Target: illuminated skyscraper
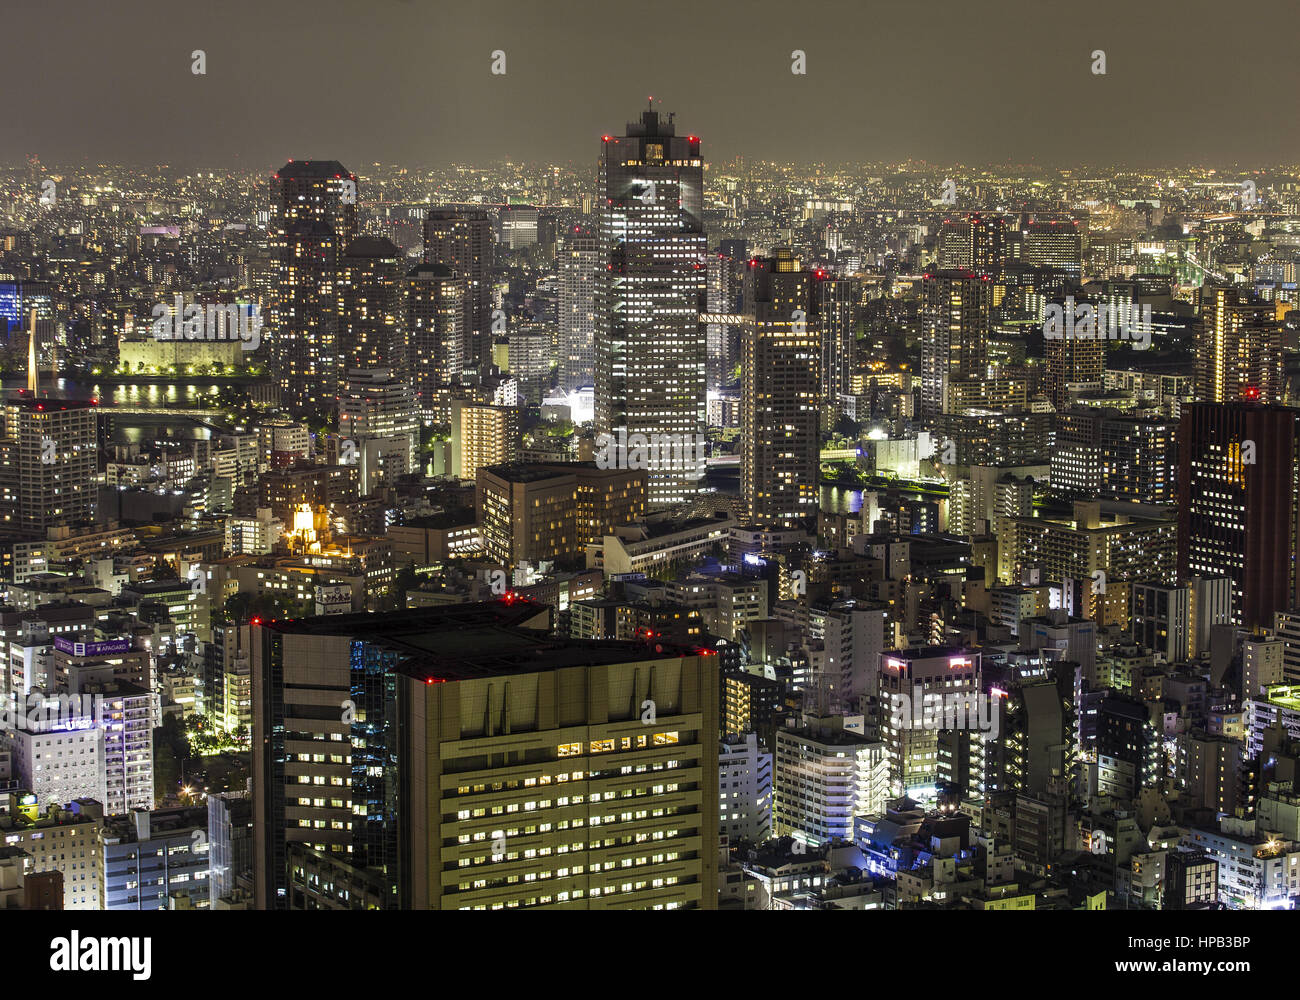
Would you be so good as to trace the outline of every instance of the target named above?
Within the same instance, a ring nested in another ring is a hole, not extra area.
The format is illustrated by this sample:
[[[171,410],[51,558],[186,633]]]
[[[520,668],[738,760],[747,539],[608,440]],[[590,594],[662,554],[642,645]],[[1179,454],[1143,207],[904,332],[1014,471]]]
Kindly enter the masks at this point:
[[[945,221],[941,227],[938,240],[938,267],[942,269],[971,271],[979,275],[998,276],[1003,269],[1004,259],[1003,219],[973,214],[967,218]]]
[[[466,319],[467,280],[447,266],[423,264],[412,268],[405,279],[406,315],[409,361],[421,410],[436,423],[447,423],[450,419],[451,388],[465,372],[465,360],[472,350]]]
[[[341,260],[341,273],[337,288],[339,324],[339,351],[344,370],[388,367],[403,369],[407,363],[402,302],[403,257],[401,251],[388,239],[362,236],[348,246]]]
[[[817,282],[821,335],[820,389],[824,429],[830,430],[840,415],[840,395],[850,392],[850,379],[854,358],[856,308],[860,294],[860,283],[850,278],[833,279],[828,277]]]
[[[648,109],[623,137],[605,136],[599,170],[602,257],[607,271],[597,324],[595,401],[597,433],[657,435],[696,440],[706,423],[705,334],[699,319],[706,302],[705,240],[702,223],[703,169],[699,138],[677,136],[672,121]],[[696,493],[701,470],[691,463],[673,463],[650,469],[648,505],[654,507],[690,500]]]
[[[712,392],[733,384],[739,359],[738,352],[744,324],[733,321],[738,318],[743,289],[743,279],[748,257],[735,258],[724,252],[707,256],[707,303],[710,320],[706,325],[706,364],[708,389]]]
[[[1300,426],[1300,411],[1245,402],[1219,403],[1184,403],[1178,435],[1180,460],[1179,489],[1178,577],[1223,576],[1232,579],[1235,622],[1248,628],[1272,626],[1274,613],[1296,606],[1300,569],[1296,556],[1300,532],[1300,505],[1296,504],[1300,480]]]
[[[948,395],[950,383],[956,380],[981,378],[986,375],[988,342],[991,323],[992,286],[990,279],[968,271],[943,271],[925,275],[922,282],[921,409],[923,417],[948,412]]]
[[[3,435],[0,439],[0,526],[43,538],[47,529],[53,526],[86,524],[93,520],[98,469],[98,408],[94,402],[14,395],[5,402]]]
[[[343,250],[353,242],[357,229],[357,178],[337,161],[289,161],[274,177],[270,220],[270,247],[276,263],[276,278],[267,327],[274,366],[285,404],[298,408],[324,410],[333,407],[344,368],[339,353],[339,327],[336,289]]]
[[[751,260],[745,280],[745,311],[749,318],[743,340],[742,467],[741,494],[751,520],[757,524],[792,527],[816,514],[820,472],[820,403],[821,320],[817,275],[801,267],[789,248],[777,248],[774,258]]]
[[[445,266],[465,281],[464,317],[463,322],[465,349],[460,361],[460,372],[480,372],[490,363],[492,335],[491,285],[493,261],[492,223],[485,209],[448,207],[429,210],[423,225],[424,244],[423,259],[425,264]]]
[[[1059,271],[1076,278],[1080,276],[1082,267],[1082,234],[1076,221],[1041,221],[1030,223],[1024,235],[1022,247],[1022,262],[1027,267]]]
[[[560,388],[569,391],[595,383],[595,342],[598,296],[603,284],[603,268],[600,243],[598,236],[575,225],[562,239],[557,251],[558,291],[558,308],[561,380]]]
[[[1207,287],[1202,290],[1202,312],[1196,347],[1197,357],[1197,397],[1208,402],[1228,402],[1247,397],[1263,403],[1284,402],[1282,329],[1273,304],[1253,299],[1244,290],[1225,287]]]
[[[1063,336],[1057,337],[1045,337],[1044,346],[1046,374],[1046,392],[1049,399],[1059,410],[1070,404],[1070,386],[1077,385],[1090,386],[1099,391],[1103,386],[1106,341],[1097,337]],[[1077,307],[1073,296],[1054,300],[1054,304],[1063,304],[1063,316],[1072,318],[1071,311]]]

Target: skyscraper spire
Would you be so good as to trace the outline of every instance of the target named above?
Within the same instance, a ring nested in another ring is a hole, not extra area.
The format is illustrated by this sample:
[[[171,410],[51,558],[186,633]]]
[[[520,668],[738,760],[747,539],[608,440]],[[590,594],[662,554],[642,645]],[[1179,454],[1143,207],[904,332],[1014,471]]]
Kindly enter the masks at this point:
[[[31,315],[29,334],[28,358],[27,365],[28,371],[27,382],[28,391],[34,398],[38,391],[38,374],[36,354],[37,311],[33,308]]]

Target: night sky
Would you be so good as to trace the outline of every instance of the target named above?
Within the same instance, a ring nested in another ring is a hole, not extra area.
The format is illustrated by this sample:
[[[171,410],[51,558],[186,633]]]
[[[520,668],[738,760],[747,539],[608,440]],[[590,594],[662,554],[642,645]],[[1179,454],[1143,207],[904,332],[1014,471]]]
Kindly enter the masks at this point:
[[[376,161],[414,166],[498,159],[594,162],[601,132],[619,131],[653,93],[684,130],[703,136],[705,158],[714,163],[738,154],[803,162],[918,158],[940,163],[1139,164],[1269,164],[1300,161],[1300,61],[1294,54],[1295,7],[1292,0],[1111,0],[1071,3],[1013,0],[970,2],[767,0],[605,0],[352,0],[54,0],[7,6],[5,21],[3,162],[16,164],[33,152],[50,164],[89,161],[267,168],[292,158],[339,158],[356,170]],[[807,76],[791,74],[791,50],[807,54]],[[1106,50],[1107,76],[1091,73],[1092,50]],[[207,76],[191,74],[193,49],[206,52]],[[506,51],[507,73],[491,75],[491,52]]]

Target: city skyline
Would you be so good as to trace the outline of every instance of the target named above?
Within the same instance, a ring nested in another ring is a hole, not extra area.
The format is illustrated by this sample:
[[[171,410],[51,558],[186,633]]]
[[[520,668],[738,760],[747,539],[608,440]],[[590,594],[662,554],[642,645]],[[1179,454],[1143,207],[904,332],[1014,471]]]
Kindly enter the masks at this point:
[[[1281,33],[1281,4],[1226,11],[1204,4],[778,5],[723,6],[384,2],[362,13],[330,0],[172,10],[144,0],[125,13],[68,2],[69,24],[46,36],[17,20],[12,97],[22,109],[0,159],[0,909],[114,911],[650,910],[1065,911],[1148,911],[1300,909],[1300,142],[1274,106],[1299,88],[1300,71],[1258,41]],[[75,942],[54,939],[51,968],[74,965]]]

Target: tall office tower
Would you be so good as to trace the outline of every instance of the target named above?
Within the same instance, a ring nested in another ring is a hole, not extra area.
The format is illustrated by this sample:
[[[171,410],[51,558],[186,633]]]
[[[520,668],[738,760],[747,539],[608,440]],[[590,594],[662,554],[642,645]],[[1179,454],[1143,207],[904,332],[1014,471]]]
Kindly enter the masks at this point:
[[[739,357],[739,345],[743,335],[744,324],[740,320],[743,296],[743,284],[748,258],[740,260],[722,252],[709,255],[706,267],[706,300],[710,320],[706,325],[706,382],[708,390],[712,392],[734,384]]]
[[[340,276],[337,286],[340,366],[342,370],[392,367],[403,370],[408,362],[405,340],[405,316],[403,310],[403,280],[405,273],[402,250],[385,238],[362,237],[353,241],[346,249],[341,259]]]
[[[929,646],[905,650],[887,651],[881,654],[878,682],[878,722],[881,739],[885,743],[890,767],[890,794],[933,799],[939,782],[944,779],[939,758],[939,736],[942,725],[925,725],[925,704],[932,699],[961,699],[969,708],[963,713],[968,721],[975,713],[975,699],[982,689],[982,653],[961,647]]]
[[[706,415],[705,334],[699,318],[706,304],[705,236],[703,230],[703,165],[698,137],[677,137],[673,122],[648,109],[623,137],[605,136],[599,170],[601,248],[606,271],[597,322],[595,404],[596,433],[670,437],[696,442],[703,431]],[[696,495],[702,471],[692,462],[660,462],[650,470],[648,503],[652,508],[687,501]]]
[[[1250,628],[1272,626],[1274,613],[1288,610],[1297,604],[1300,564],[1295,557],[1300,536],[1300,455],[1299,411],[1244,402],[1220,403],[1197,402],[1183,405],[1178,436],[1180,443],[1178,561],[1179,579],[1194,575],[1226,576],[1233,581],[1235,623]]]
[[[343,368],[339,358],[337,284],[341,255],[357,236],[357,178],[336,161],[289,161],[274,177],[269,225],[269,245],[277,266],[266,335],[285,404],[303,409],[322,410],[332,407]]]
[[[1044,345],[1046,376],[1046,394],[1055,407],[1062,409],[1071,403],[1071,387],[1076,386],[1099,390],[1104,386],[1105,340],[1062,336],[1058,338],[1045,338]],[[1055,297],[1054,302],[1058,304],[1065,302],[1065,297]],[[1066,302],[1065,309],[1074,308]]]
[[[988,342],[991,324],[992,285],[989,279],[968,271],[943,271],[925,275],[922,282],[921,325],[921,416],[929,417],[948,412],[949,383],[961,379],[980,379],[986,375]]]
[[[529,246],[536,246],[538,242],[539,214],[537,207],[521,204],[508,204],[501,207],[497,222],[498,242],[507,249],[514,250]]]
[[[1059,271],[1076,278],[1082,274],[1082,234],[1076,221],[1043,221],[1030,223],[1024,234],[1021,255],[1022,263],[1027,267]]]
[[[487,212],[483,209],[446,207],[429,210],[423,225],[423,262],[427,265],[439,265],[449,268],[465,281],[463,323],[465,350],[460,362],[463,371],[483,372],[490,363],[492,327],[491,290],[493,255],[492,223]]]
[[[562,239],[556,255],[559,287],[558,308],[560,349],[561,389],[570,391],[595,383],[595,345],[597,301],[603,282],[603,267],[599,237],[579,226],[575,226]]]
[[[0,527],[44,538],[48,527],[79,525],[93,521],[98,469],[98,410],[95,402],[14,395],[5,402],[3,435],[0,439]]]
[[[718,657],[691,645],[562,640],[549,636],[550,608],[517,599],[380,615],[349,615],[260,626],[254,652],[254,829],[257,908],[365,906],[408,909],[588,908],[592,909],[715,908],[718,832]],[[325,892],[321,872],[354,889],[355,901]]]
[[[1175,501],[1177,484],[1176,439],[1177,423],[1172,419],[1114,415],[1102,419],[1100,427],[1102,476],[1104,494],[1120,499],[1153,504],[1169,504]]]
[[[1284,361],[1282,347],[1282,324],[1276,317],[1274,304],[1256,299],[1243,289],[1223,287],[1207,287],[1202,290],[1202,310],[1196,345],[1197,361],[1197,395],[1200,400],[1211,402],[1232,402],[1245,397],[1265,403],[1285,402]]]
[[[822,280],[818,282],[819,312],[821,324],[821,343],[820,388],[823,430],[830,431],[841,414],[841,395],[850,392],[850,378],[854,361],[855,323],[858,302],[860,295],[860,282],[850,278]]]
[[[942,270],[963,270],[993,277],[1000,275],[1004,267],[1004,224],[1001,218],[973,214],[968,219],[945,220],[940,229],[938,240],[938,268]]]
[[[407,454],[406,467],[408,471],[416,470],[420,439],[419,412],[413,387],[406,381],[396,377],[387,369],[378,368],[371,370],[349,370],[339,398],[338,423],[340,437],[355,441],[359,454],[363,442],[376,439],[405,440]]]
[[[820,475],[820,434],[819,375],[821,347],[820,297],[815,273],[803,269],[790,249],[780,247],[772,258],[752,260],[744,281],[744,312],[749,318],[744,335],[743,366],[741,495],[752,523],[767,526],[794,527],[816,516]]]
[[[467,322],[468,285],[466,279],[444,265],[425,265],[413,267],[405,279],[409,369],[413,374],[419,406],[425,418],[441,424],[449,422],[452,388],[466,372],[466,362],[473,350]]]

